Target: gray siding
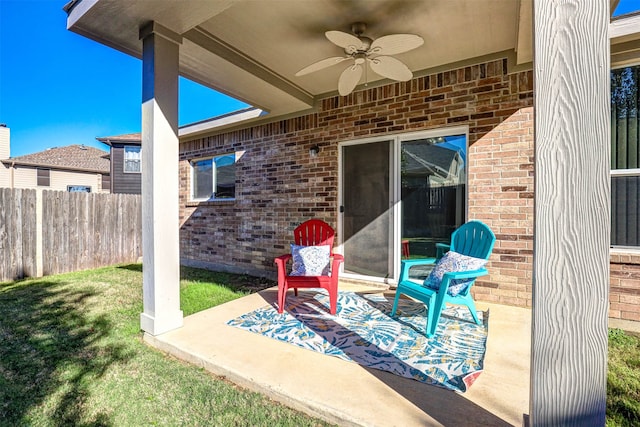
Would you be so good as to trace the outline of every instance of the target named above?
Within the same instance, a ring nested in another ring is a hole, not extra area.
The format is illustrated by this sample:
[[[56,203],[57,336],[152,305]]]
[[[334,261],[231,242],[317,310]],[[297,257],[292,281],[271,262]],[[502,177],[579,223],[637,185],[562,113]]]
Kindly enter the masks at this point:
[[[141,173],[123,173],[124,163],[124,144],[113,144],[111,150],[111,166],[112,184],[111,193],[141,194]]]

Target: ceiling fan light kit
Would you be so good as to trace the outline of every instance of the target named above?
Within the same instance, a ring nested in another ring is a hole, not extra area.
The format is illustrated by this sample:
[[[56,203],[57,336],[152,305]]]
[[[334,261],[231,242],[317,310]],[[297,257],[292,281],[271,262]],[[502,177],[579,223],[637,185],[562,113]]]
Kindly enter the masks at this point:
[[[413,76],[411,70],[402,62],[390,55],[403,53],[421,46],[424,42],[421,36],[410,34],[396,34],[384,36],[374,40],[362,35],[366,29],[366,25],[360,21],[352,25],[352,34],[334,30],[325,32],[326,38],[336,45],[343,48],[346,55],[326,58],[309,65],[297,72],[295,76],[301,76],[330,67],[347,60],[354,60],[353,64],[349,65],[341,74],[338,81],[338,91],[342,97],[351,93],[360,81],[364,72],[366,76],[366,68],[367,62],[373,72],[383,77],[398,81],[409,81]]]

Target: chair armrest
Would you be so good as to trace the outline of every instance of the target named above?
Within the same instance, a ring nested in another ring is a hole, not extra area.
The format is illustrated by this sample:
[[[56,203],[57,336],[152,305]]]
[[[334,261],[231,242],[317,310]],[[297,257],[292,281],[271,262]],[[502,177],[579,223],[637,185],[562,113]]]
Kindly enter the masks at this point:
[[[292,258],[292,254],[287,254],[276,257],[273,262],[276,264],[278,273],[278,282],[279,286],[283,286],[287,273],[286,265],[288,261]]]
[[[293,258],[291,254],[286,254],[277,257],[274,259],[274,263],[275,263],[279,271],[281,270],[286,273],[286,265],[289,260]]]
[[[427,258],[423,259],[419,259],[401,260],[401,272],[399,282],[401,282],[409,279],[409,270],[413,267],[419,265],[426,265],[435,264],[436,260],[435,258]]]
[[[282,255],[275,258],[274,262],[277,264],[280,262],[285,263],[285,265],[287,261],[292,258],[292,255],[290,254],[284,254],[286,255]]]
[[[443,282],[447,277],[451,280],[458,279],[466,279],[475,278],[483,276],[488,275],[488,271],[484,268],[480,268],[482,269],[468,271],[456,272],[448,272],[443,275]]]
[[[450,249],[450,244],[442,243],[436,243],[436,259],[439,259],[443,257],[445,253],[449,251]]]
[[[340,270],[340,266],[344,261],[344,256],[340,254],[334,254],[332,255],[331,268],[331,276],[334,276],[334,271],[336,275],[336,278]]]
[[[444,273],[440,287],[438,291],[439,296],[441,295],[443,299],[447,293],[452,280],[459,279],[474,279],[488,274],[488,271],[484,268],[476,270],[465,271],[459,272],[450,272]]]

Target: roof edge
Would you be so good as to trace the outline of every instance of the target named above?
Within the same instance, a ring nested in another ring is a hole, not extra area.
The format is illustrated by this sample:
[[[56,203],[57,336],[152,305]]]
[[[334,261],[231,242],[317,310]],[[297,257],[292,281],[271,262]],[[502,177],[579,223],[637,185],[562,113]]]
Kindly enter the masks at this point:
[[[52,169],[59,170],[72,171],[87,172],[105,174],[110,174],[110,170],[104,170],[83,168],[69,167],[62,166],[56,165],[51,165],[43,163],[38,163],[19,161],[10,158],[8,159],[0,160],[0,162],[10,167],[15,166],[26,166],[30,167]]]

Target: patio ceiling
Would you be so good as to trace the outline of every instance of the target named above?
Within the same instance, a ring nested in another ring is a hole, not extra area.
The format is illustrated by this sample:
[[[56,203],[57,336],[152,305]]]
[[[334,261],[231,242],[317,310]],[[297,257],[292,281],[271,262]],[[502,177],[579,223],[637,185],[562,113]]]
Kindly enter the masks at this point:
[[[351,23],[358,21],[366,22],[368,28],[365,34],[374,39],[384,35],[399,33],[418,34],[425,39],[424,45],[412,51],[397,55],[417,76],[439,66],[506,51],[512,52],[517,63],[526,63],[532,60],[531,0],[441,0],[419,1],[393,0],[361,0],[265,1],[231,0],[210,1],[194,0],[154,0],[152,9],[146,0],[80,0],[69,11],[68,29],[124,52],[140,58],[143,49],[137,29],[152,20],[182,36],[183,42],[180,48],[180,74],[193,80],[276,115],[294,113],[312,108],[319,97],[337,93],[337,80],[346,63],[301,77],[293,75],[300,69],[323,58],[342,55],[343,51],[325,38],[324,32],[328,30],[350,31]],[[382,84],[389,81],[369,72],[369,84]]]
[[[71,30],[140,59],[142,52],[142,43],[139,38],[139,28],[152,21],[182,36],[180,51],[180,74],[188,78],[268,112],[271,117],[297,113],[313,108],[319,98],[337,94],[337,80],[347,62],[297,78],[294,73],[308,65],[323,58],[342,55],[342,49],[329,42],[323,34],[329,29],[350,32],[352,22],[362,21],[367,24],[366,35],[374,39],[384,35],[399,33],[417,34],[425,39],[424,45],[409,52],[396,55],[418,76],[428,74],[447,64],[479,62],[489,56],[507,56],[516,66],[532,62],[532,0],[352,0],[266,1],[244,0],[182,0],[154,0],[152,9],[147,0],[74,0],[65,7],[69,14],[67,26]],[[626,37],[619,40],[621,53],[640,49],[640,42]],[[368,71],[368,85],[378,85],[390,82]],[[612,9],[618,0],[610,0]]]

